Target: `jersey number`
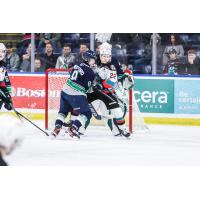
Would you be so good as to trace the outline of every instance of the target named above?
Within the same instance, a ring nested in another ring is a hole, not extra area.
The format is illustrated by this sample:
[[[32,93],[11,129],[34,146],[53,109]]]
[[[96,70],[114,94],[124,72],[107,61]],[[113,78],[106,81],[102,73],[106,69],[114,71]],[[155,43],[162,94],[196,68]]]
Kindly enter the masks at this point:
[[[117,75],[116,73],[110,73],[110,78],[114,78],[115,79]]]
[[[77,80],[78,75],[78,71],[74,71],[71,76],[71,80]]]

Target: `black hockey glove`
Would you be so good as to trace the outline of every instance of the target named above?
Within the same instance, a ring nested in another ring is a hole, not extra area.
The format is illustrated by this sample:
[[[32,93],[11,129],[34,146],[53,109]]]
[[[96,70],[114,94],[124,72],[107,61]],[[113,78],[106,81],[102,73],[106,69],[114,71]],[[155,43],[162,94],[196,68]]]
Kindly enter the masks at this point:
[[[9,111],[13,109],[13,107],[12,103],[7,104],[6,102],[4,106],[8,111],[9,109]]]
[[[102,85],[98,84],[94,86],[93,87],[93,91],[103,90],[101,89],[103,89]]]
[[[10,95],[8,90],[4,88],[0,88],[0,94],[1,98],[5,105],[3,106],[8,110],[12,110],[13,107],[12,98]]]

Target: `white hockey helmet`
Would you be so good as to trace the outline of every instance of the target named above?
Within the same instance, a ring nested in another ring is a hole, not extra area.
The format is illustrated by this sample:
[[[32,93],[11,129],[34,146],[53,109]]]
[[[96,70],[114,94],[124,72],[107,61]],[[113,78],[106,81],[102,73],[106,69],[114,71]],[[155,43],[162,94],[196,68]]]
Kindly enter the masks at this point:
[[[7,154],[11,153],[14,148],[18,145],[20,144],[23,139],[23,135],[22,124],[19,119],[11,115],[5,114],[1,114],[0,117],[0,122],[1,120],[0,127],[0,148],[4,149],[5,153]]]
[[[103,55],[110,55],[111,57],[112,53],[112,45],[108,44],[110,43],[105,42],[101,44],[99,48],[100,56]]]
[[[6,48],[4,44],[2,43],[0,43],[0,61],[3,60],[6,54]]]

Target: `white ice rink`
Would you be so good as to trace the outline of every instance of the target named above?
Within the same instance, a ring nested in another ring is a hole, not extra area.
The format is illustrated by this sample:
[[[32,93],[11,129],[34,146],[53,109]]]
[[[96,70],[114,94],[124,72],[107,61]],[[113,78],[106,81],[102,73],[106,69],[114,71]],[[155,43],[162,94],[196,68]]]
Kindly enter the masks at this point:
[[[146,166],[157,165],[155,166],[184,165],[189,166],[200,165],[200,127],[178,126],[149,125],[150,133],[139,133],[133,134],[129,140],[125,138],[112,136],[107,128],[100,126],[89,127],[86,136],[82,136],[80,140],[72,140],[69,138],[52,140],[26,121],[24,133],[26,137],[22,145],[10,156],[6,158],[6,159],[10,165],[19,166],[71,166],[73,165],[78,166],[82,165],[87,166],[106,166],[110,165],[119,166],[135,166],[142,165]],[[35,122],[41,126],[41,122]]]

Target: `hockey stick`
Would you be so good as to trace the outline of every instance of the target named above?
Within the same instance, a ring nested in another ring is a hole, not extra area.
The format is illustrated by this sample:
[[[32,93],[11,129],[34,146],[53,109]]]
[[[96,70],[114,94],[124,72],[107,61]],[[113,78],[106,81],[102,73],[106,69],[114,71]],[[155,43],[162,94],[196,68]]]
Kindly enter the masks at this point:
[[[114,123],[117,128],[119,132],[120,133],[115,136],[122,135],[127,138],[130,136],[130,133],[126,132],[128,133],[124,133],[123,130],[120,129],[117,123],[115,118],[113,118]],[[126,105],[122,100],[117,97],[117,95],[116,95],[112,92],[108,90],[114,97],[122,103],[123,103],[124,107],[125,107],[123,117],[124,118],[127,111],[127,109]],[[108,95],[104,93],[100,90],[97,90],[100,92],[105,96],[109,98],[110,100],[115,101],[113,98]]]
[[[92,103],[88,104],[93,116],[96,118],[94,119],[101,120],[102,120],[102,116],[98,114],[93,105],[91,104]]]
[[[127,138],[130,136],[130,133],[126,132],[128,133],[124,133],[123,130],[120,129],[117,123],[115,118],[113,116],[112,118],[113,120],[115,125],[117,128],[119,132],[120,133],[115,136],[122,135]],[[115,101],[113,98],[108,95],[104,93],[100,90],[98,90],[98,91],[108,98],[113,101]],[[125,107],[125,111],[123,117],[123,119],[125,115],[127,110],[125,103],[123,101],[123,103]],[[118,97],[116,95],[111,92],[111,93],[118,101]],[[122,100],[121,101],[122,103]]]
[[[113,117],[113,115],[102,115],[98,114],[96,110],[92,104],[91,102],[89,105],[90,111],[91,109],[92,114],[95,118],[95,119],[99,120],[106,119],[112,119]]]
[[[123,118],[125,117],[127,111],[127,107],[125,103],[120,99],[111,91],[108,90],[116,99],[122,103],[124,107],[124,111]],[[100,89],[96,90],[108,98],[112,101],[117,101],[115,100],[111,97],[108,95],[104,93],[100,90],[98,90]]]
[[[12,104],[10,102],[9,104],[12,108],[12,109],[21,121],[22,121],[21,118],[21,117],[25,119],[29,122],[34,126],[44,133],[45,133],[46,136],[48,136],[50,135],[35,124],[22,114],[16,110]],[[3,91],[0,89],[0,93],[2,94],[5,99],[7,98]],[[11,97],[9,93],[10,99]]]
[[[127,107],[126,103],[122,100],[115,94],[111,91],[110,92],[122,105],[123,103],[124,111],[123,118],[124,118],[127,112]]]
[[[23,118],[33,125],[34,126],[41,131],[47,136],[49,136],[49,134],[38,126],[26,117],[22,114],[19,112],[13,107],[14,108],[12,108],[16,115],[20,118],[22,117]]]
[[[127,107],[126,103],[122,100],[115,94],[111,91],[111,93],[122,105],[123,103],[124,111],[123,118],[124,118],[127,112]]]

